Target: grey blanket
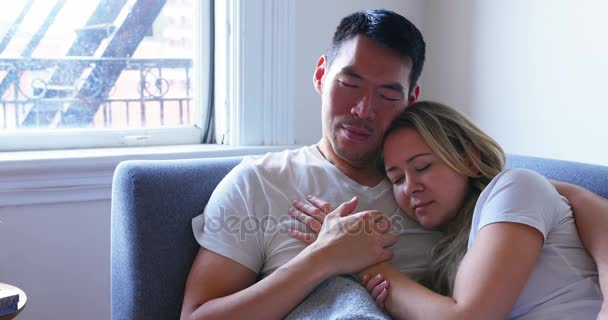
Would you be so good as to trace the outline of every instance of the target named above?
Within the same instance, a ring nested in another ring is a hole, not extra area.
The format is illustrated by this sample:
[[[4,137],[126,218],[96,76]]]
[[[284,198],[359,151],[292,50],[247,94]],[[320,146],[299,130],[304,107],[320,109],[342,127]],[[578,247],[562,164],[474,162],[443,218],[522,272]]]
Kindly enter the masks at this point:
[[[345,276],[331,278],[322,283],[301,303],[285,318],[289,320],[298,319],[364,319],[383,320],[390,319],[377,305],[367,290],[351,277]]]

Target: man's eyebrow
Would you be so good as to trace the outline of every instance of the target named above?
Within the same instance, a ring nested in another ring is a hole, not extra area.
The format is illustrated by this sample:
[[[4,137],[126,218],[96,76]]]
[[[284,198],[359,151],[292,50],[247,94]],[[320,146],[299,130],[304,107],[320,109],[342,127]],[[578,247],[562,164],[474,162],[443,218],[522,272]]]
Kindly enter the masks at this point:
[[[341,69],[341,73],[354,77],[361,80],[365,79],[350,66],[346,66]]]

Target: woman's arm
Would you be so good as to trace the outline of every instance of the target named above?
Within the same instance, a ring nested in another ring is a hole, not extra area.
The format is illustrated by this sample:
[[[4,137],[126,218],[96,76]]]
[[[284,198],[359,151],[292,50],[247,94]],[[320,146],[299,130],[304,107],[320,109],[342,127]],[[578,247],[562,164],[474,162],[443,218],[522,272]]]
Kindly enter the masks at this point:
[[[584,245],[594,259],[598,269],[600,284],[604,298],[604,302],[602,312],[604,319],[608,319],[608,303],[606,297],[608,297],[608,199],[602,197],[590,191],[576,185],[555,181],[551,181],[561,195],[568,199],[573,211],[578,232],[581,239]]]
[[[539,255],[544,240],[541,232],[529,226],[516,223],[504,222],[487,225],[480,230],[473,246],[468,252],[459,268],[456,280],[453,297],[442,296],[413,281],[389,263],[381,263],[364,270],[361,275],[375,276],[380,274],[380,279],[364,280],[364,284],[374,297],[383,301],[389,314],[398,319],[504,319],[520,294]],[[311,202],[314,206],[295,201],[294,205],[298,210],[292,211],[292,216],[304,223],[314,231],[323,220],[315,217],[319,215],[320,204]],[[315,234],[300,233],[293,236],[310,244],[315,242]],[[386,279],[386,284],[377,285]],[[384,287],[389,289],[383,292]]]
[[[488,225],[480,230],[473,246],[467,253],[459,268],[452,297],[448,297],[437,294],[412,280],[387,263],[381,263],[362,272],[372,276],[382,274],[390,286],[385,303],[386,310],[396,319],[504,319],[520,294],[538,258],[543,242],[542,234],[535,229],[526,225],[506,222]]]

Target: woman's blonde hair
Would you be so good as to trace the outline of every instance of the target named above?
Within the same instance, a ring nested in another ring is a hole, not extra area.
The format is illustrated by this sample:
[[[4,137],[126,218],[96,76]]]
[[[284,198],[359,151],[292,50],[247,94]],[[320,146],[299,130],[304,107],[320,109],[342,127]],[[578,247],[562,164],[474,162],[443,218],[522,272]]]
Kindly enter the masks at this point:
[[[466,251],[474,207],[481,192],[496,175],[504,169],[505,155],[501,147],[491,138],[470,121],[466,116],[454,109],[436,102],[420,101],[409,106],[395,119],[387,131],[386,136],[398,129],[409,128],[416,130],[422,137],[437,157],[454,171],[469,178],[468,189],[462,207],[456,217],[444,225],[440,229],[443,233],[442,237],[431,250],[431,259],[428,278],[422,282],[436,292],[446,295],[451,295],[457,270]],[[471,173],[471,166],[479,170]]]

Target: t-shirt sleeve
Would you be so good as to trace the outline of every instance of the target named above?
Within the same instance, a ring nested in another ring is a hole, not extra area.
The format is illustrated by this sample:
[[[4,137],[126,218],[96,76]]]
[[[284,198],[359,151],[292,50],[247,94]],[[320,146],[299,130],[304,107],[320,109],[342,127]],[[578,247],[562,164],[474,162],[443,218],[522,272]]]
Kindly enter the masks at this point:
[[[558,207],[560,196],[548,180],[536,172],[524,169],[512,169],[505,172],[498,178],[481,210],[479,224],[473,227],[478,231],[486,225],[499,222],[511,222],[524,224],[533,227],[541,232],[545,241],[549,232],[560,220]]]
[[[259,273],[264,263],[260,235],[257,229],[259,222],[253,208],[253,200],[256,187],[259,183],[254,167],[245,159],[230,172],[218,185],[212,194],[202,214],[192,219],[193,232],[197,241],[202,247],[235,261],[255,272]]]

